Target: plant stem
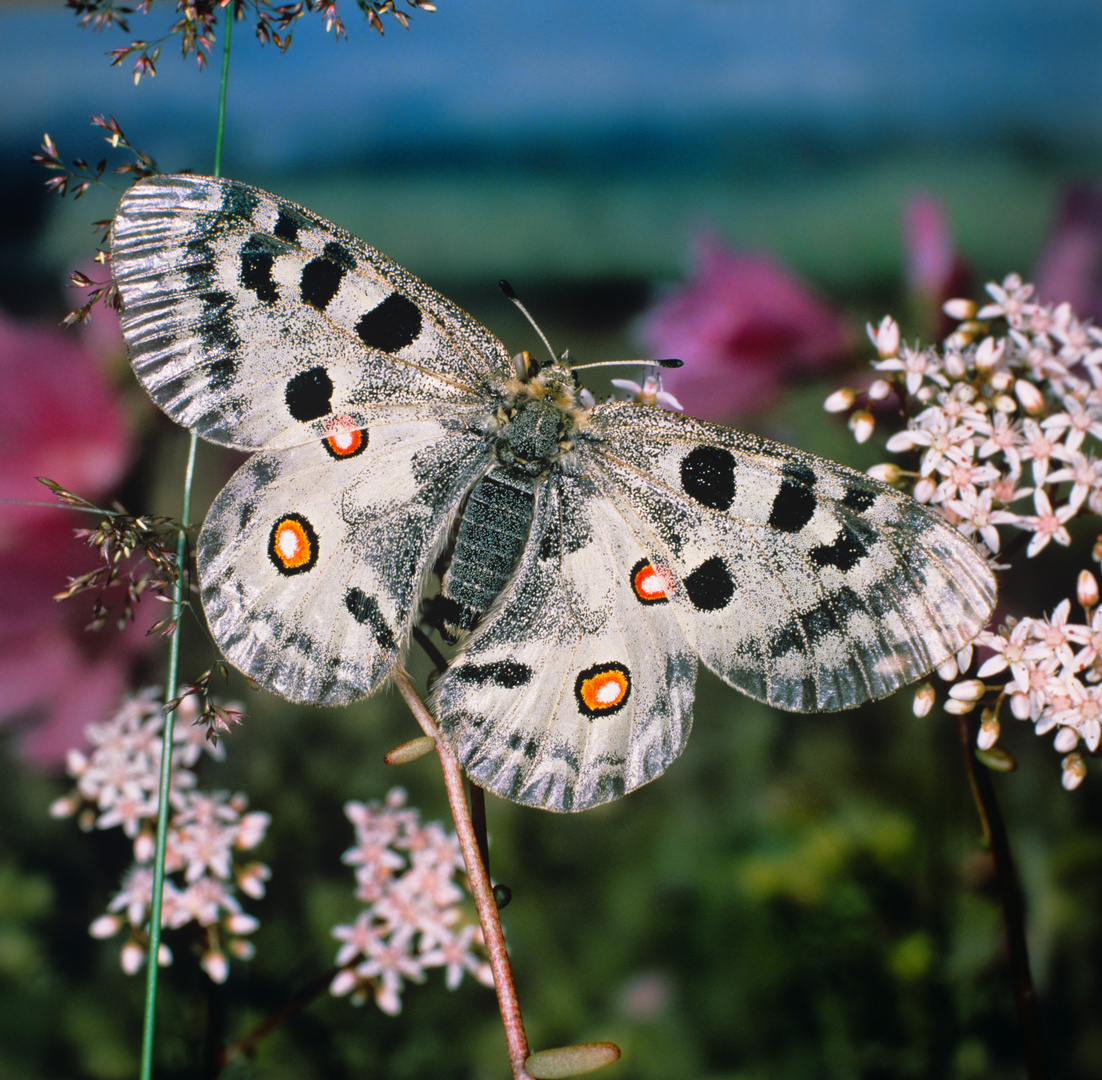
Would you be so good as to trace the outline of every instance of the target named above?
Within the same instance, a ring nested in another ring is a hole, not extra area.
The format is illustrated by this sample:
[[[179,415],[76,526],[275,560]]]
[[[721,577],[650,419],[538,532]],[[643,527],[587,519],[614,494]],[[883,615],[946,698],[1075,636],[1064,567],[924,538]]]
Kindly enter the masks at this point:
[[[529,1051],[514,980],[501,926],[500,916],[472,822],[464,790],[463,776],[457,760],[448,748],[434,719],[412,685],[404,668],[397,664],[393,673],[393,681],[426,734],[435,740],[448,798],[485,941],[504,1028],[513,1080],[533,1080],[524,1065]]]
[[[166,713],[163,731],[150,914],[150,927],[139,1080],[151,1080],[159,967],[158,961],[162,932],[162,916],[175,716],[175,708]],[[176,548],[178,574],[173,588],[171,617],[176,629],[170,638],[165,690],[165,701],[175,700],[179,679],[180,627],[182,611],[187,598],[188,564],[187,528],[190,522],[192,491],[198,439],[191,431],[184,480],[179,535]],[[232,4],[226,9],[229,14],[224,23],[222,67],[214,164],[215,175],[220,175],[225,123],[230,47],[233,18]]]
[[[293,1015],[324,995],[335,976],[341,969],[335,966],[305,984],[288,1002],[268,1016],[245,1035],[222,1048],[217,1057],[218,1076],[232,1060],[250,1056],[258,1043]]]
[[[957,716],[957,730],[966,770],[986,841],[993,860],[1005,928],[1005,938],[1015,1003],[1022,1035],[1028,1080],[1044,1080],[1047,1075],[1044,1048],[1035,990],[1031,974],[1025,931],[1023,898],[1014,860],[990,770],[978,764],[973,753],[974,739],[965,716]]]
[[[162,734],[157,820],[150,906],[149,941],[140,1062],[140,1080],[151,1080],[159,967],[158,961],[161,939],[162,909],[173,746],[176,709],[166,712]],[[173,586],[171,617],[176,629],[170,638],[165,691],[165,701],[175,700],[179,676],[180,623],[187,592],[188,570],[188,547],[187,536],[197,443],[197,437],[193,432],[190,437],[180,519],[181,525],[176,548],[177,576]]]

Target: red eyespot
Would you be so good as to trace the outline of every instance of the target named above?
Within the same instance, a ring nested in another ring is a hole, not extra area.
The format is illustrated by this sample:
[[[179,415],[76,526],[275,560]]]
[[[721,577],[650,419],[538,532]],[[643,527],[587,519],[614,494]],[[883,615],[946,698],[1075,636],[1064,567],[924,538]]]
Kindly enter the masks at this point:
[[[655,567],[646,560],[640,560],[632,570],[631,578],[633,590],[638,600],[644,604],[653,604],[667,602],[673,590],[673,577],[667,567]]]
[[[585,715],[590,716],[614,713],[624,706],[631,692],[630,673],[626,667],[618,663],[608,663],[594,666],[581,672],[576,681],[575,692],[580,711]]]
[[[368,442],[368,430],[356,427],[350,418],[342,416],[331,420],[325,427],[331,432],[323,441],[323,445],[330,456],[340,459],[356,456],[366,449]]]
[[[278,520],[273,526],[269,540],[269,556],[276,569],[287,576],[310,570],[317,563],[318,545],[316,533],[307,519],[297,514],[288,514]]]

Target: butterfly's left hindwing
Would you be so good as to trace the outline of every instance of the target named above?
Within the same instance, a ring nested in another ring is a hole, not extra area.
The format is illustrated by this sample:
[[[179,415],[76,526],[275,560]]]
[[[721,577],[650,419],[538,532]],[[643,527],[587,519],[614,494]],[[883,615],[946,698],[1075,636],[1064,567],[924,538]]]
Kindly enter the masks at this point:
[[[435,686],[434,703],[441,726],[470,777],[493,792],[519,802],[554,810],[581,810],[616,798],[661,774],[683,749],[690,730],[696,660],[659,584],[647,577],[648,557],[631,527],[589,480],[560,477],[549,480],[541,490],[530,540],[512,584]]]
[[[512,365],[503,346],[482,326],[373,248],[299,206],[235,181],[179,175],[142,180],[124,196],[112,228],[112,263],[128,352],[141,383],[167,414],[212,442],[258,451],[236,472],[210,509],[196,548],[202,599],[213,635],[229,660],[261,684],[295,701],[340,704],[366,696],[388,677],[423,613],[459,651],[435,684],[432,703],[443,734],[472,779],[504,797],[548,810],[579,810],[616,798],[662,773],[686,745],[698,659],[750,696],[796,711],[839,709],[888,694],[951,658],[983,628],[994,602],[994,580],[983,558],[938,513],[863,475],[776,444],[631,401],[592,405],[566,363]],[[440,596],[423,612],[425,584],[441,571]]]

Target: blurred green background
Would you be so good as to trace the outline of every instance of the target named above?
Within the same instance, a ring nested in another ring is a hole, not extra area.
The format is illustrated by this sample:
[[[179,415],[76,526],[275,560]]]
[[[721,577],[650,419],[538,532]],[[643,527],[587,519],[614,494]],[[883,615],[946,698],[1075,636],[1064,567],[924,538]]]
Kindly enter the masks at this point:
[[[348,43],[304,22],[288,55],[257,47],[245,25],[234,40],[226,174],[280,192],[362,236],[486,322],[513,350],[535,343],[493,284],[508,277],[558,347],[592,360],[641,355],[636,322],[662,285],[686,274],[693,234],[711,228],[735,248],[771,251],[853,323],[914,310],[900,216],[917,192],[937,198],[974,283],[1034,269],[1059,219],[1065,190],[1102,177],[1102,13],[1095,2],[987,2],[886,5],[871,2],[463,3],[440,0],[438,14],[414,13],[409,33],[389,21],[382,41],[347,9]],[[838,716],[792,717],[767,710],[701,673],[693,736],[683,757],[658,781],[612,805],[574,818],[490,802],[492,871],[515,896],[503,915],[532,1047],[610,1038],[625,1050],[609,1078],[1007,1078],[1024,1076],[996,894],[950,718],[913,718],[909,695]],[[295,708],[236,682],[250,717],[205,776],[207,787],[242,791],[274,820],[260,855],[274,870],[266,898],[245,906],[260,918],[256,957],[215,988],[179,947],[159,1005],[159,1077],[203,1077],[214,1046],[241,1035],[333,962],[332,925],[355,917],[344,801],[377,798],[401,782],[427,817],[447,817],[433,760],[387,770],[380,754],[417,732],[392,692],[339,712]],[[144,980],[121,974],[116,943],[87,936],[130,861],[126,839],[49,819],[46,807],[69,786],[60,771],[28,760],[25,739],[42,717],[26,709],[7,712],[0,756],[0,1075],[110,1080],[135,1075]],[[26,158],[46,130],[68,158],[106,152],[86,115],[109,111],[163,169],[211,170],[216,80],[165,48],[156,78],[133,88],[127,64],[112,70],[102,54],[128,36],[82,33],[59,4],[0,10],[0,307],[28,325],[53,326],[74,301],[62,288],[67,269],[90,264],[93,221],[110,217],[123,182],[71,202],[47,196]],[[1054,1077],[1102,1077],[1102,845],[1098,770],[1072,795],[1060,789],[1058,756],[1022,724],[1005,735],[1022,768],[996,780],[1024,884],[1033,965]],[[398,1018],[324,997],[263,1040],[256,1061],[232,1074],[271,1077],[499,1078],[508,1070],[492,993],[468,981],[450,994],[438,972],[407,992]],[[98,349],[139,448],[115,493],[134,511],[177,513],[185,436],[145,403],[114,343]],[[875,445],[859,449],[820,401],[857,368],[781,386],[773,406],[740,424],[863,468],[885,456]],[[1040,613],[1071,592],[1093,537],[1084,534],[1074,552],[1046,552],[1008,608]],[[196,507],[208,504],[232,467],[224,454],[202,446]],[[213,661],[203,626],[185,623],[185,678]],[[131,38],[165,33],[173,6],[155,5],[149,19],[131,15]],[[157,656],[132,660],[133,684],[162,678]],[[9,608],[4,632],[17,634],[19,611]]]

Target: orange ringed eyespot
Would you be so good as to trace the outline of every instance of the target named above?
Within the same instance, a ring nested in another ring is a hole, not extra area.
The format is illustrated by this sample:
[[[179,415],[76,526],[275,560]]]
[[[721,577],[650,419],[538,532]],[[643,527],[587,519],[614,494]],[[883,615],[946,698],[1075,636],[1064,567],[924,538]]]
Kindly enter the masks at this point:
[[[630,694],[631,685],[629,670],[623,665],[616,662],[596,665],[579,673],[575,687],[576,698],[580,711],[587,716],[604,715],[616,712],[624,706]]]
[[[666,567],[655,567],[646,560],[640,560],[632,570],[632,588],[638,600],[644,604],[653,604],[667,601],[672,593],[672,576]]]
[[[316,564],[318,551],[317,535],[307,519],[299,514],[287,514],[274,523],[269,540],[269,556],[273,564],[281,574],[290,575],[310,570]]]
[[[339,459],[356,456],[367,447],[367,431],[353,426],[349,418],[343,417],[327,426],[331,433],[323,441],[323,445],[330,456]]]

